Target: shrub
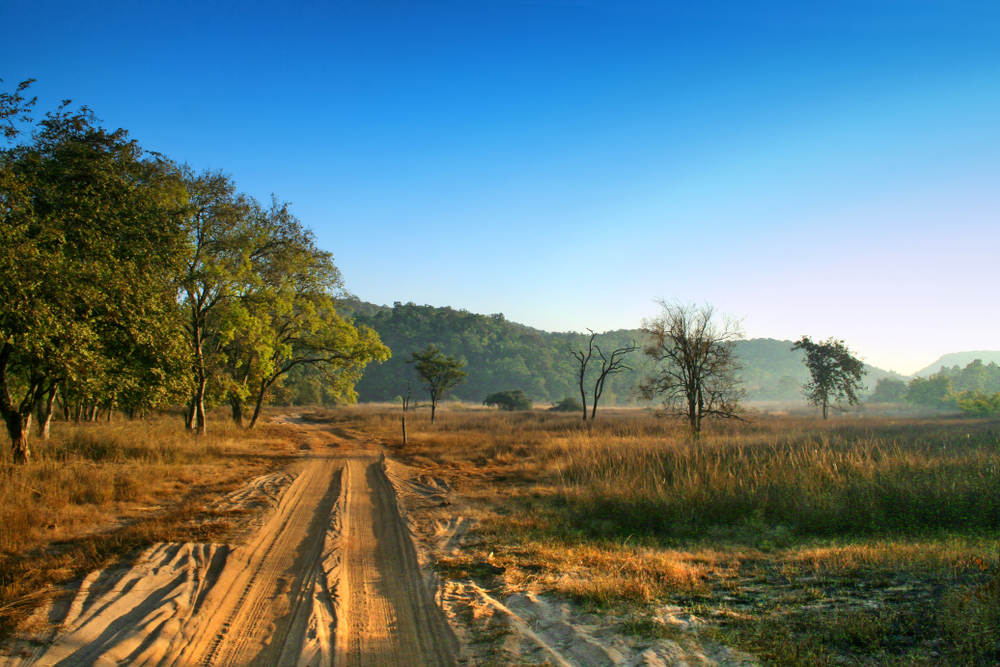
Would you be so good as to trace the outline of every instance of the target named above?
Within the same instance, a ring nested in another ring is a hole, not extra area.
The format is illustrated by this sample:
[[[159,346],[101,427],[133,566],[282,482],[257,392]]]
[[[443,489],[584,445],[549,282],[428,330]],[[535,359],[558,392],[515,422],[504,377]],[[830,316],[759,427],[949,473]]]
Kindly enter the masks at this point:
[[[558,412],[580,412],[583,408],[582,404],[575,398],[567,396],[563,398],[560,402],[554,405],[550,410]]]
[[[505,411],[518,411],[531,410],[533,406],[531,399],[527,396],[523,390],[510,390],[492,393],[484,400],[483,404],[489,406],[496,406]]]

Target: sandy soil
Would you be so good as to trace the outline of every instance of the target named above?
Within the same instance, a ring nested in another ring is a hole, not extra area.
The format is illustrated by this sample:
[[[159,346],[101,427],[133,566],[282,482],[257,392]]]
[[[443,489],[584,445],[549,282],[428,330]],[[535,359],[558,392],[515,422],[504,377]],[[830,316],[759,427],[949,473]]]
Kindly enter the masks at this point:
[[[93,572],[72,591],[39,610],[18,638],[0,650],[0,667],[57,666],[152,666],[218,665],[416,667],[547,664],[562,667],[649,666],[745,667],[755,664],[751,657],[698,640],[698,619],[665,607],[662,622],[678,630],[672,639],[645,640],[620,634],[621,619],[585,613],[531,591],[514,591],[473,581],[441,581],[434,572],[434,560],[459,553],[463,544],[473,539],[464,505],[443,480],[385,459],[378,446],[337,429],[289,420],[297,427],[301,459],[286,471],[261,476],[218,502],[220,508],[249,510],[256,519],[245,528],[241,546],[166,542],[147,549],[132,567]]]
[[[701,638],[699,632],[707,623],[674,605],[663,605],[656,617],[667,637],[638,637],[622,632],[627,620],[614,615],[589,613],[566,601],[555,599],[530,588],[517,590],[507,585],[499,569],[491,581],[453,580],[438,582],[438,600],[460,640],[459,661],[471,665],[544,665],[559,667],[758,667],[758,663],[753,656]],[[475,514],[443,479],[390,460],[384,466],[398,493],[400,510],[410,527],[425,574],[433,580],[433,561],[462,555],[462,546],[477,540],[468,514]],[[493,564],[484,561],[478,569],[489,572]]]
[[[291,472],[261,477],[221,502],[245,508],[275,505],[247,544],[240,546],[197,544],[158,544],[145,551],[132,568],[90,573],[73,596],[39,611],[25,636],[8,648],[0,666],[167,665],[258,665],[305,666],[350,665],[433,667],[455,664],[457,641],[420,572],[413,544],[397,508],[395,492],[384,471],[381,454],[376,448],[302,425],[303,460]]]

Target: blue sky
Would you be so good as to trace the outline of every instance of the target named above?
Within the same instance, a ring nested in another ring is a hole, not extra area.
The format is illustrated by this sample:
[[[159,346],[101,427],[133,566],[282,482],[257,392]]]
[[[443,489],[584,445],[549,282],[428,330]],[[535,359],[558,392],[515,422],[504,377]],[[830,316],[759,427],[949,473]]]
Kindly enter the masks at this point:
[[[90,106],[107,125],[126,128],[142,146],[198,168],[224,169],[249,194],[294,202],[292,209],[335,256],[352,293],[377,304],[411,301],[507,315],[509,319],[547,330],[632,328],[657,312],[653,298],[706,302],[743,319],[748,336],[786,339],[837,336],[875,365],[909,374],[951,351],[1000,348],[997,257],[1000,217],[1000,3],[951,1],[805,2],[525,2],[478,0],[455,2],[180,2],[4,0],[0,7],[0,76],[4,90],[31,76],[41,109],[52,109],[65,97]]]

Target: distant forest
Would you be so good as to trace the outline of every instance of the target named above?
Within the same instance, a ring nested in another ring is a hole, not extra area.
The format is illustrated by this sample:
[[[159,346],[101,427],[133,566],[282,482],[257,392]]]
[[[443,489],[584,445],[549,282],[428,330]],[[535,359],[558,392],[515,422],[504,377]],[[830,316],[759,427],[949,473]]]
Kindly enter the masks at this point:
[[[467,381],[452,391],[451,397],[470,402],[480,402],[493,392],[521,389],[535,402],[557,402],[567,396],[578,396],[577,378],[578,364],[569,351],[586,345],[587,336],[573,332],[549,333],[508,321],[503,314],[483,315],[446,307],[396,303],[391,308],[357,301],[349,304],[343,314],[354,317],[355,324],[370,327],[392,351],[392,358],[380,364],[369,364],[356,387],[360,401],[391,401],[406,394],[409,381],[415,400],[420,400],[422,390],[408,361],[411,353],[433,344],[466,363]],[[792,342],[769,339],[754,339],[738,342],[738,352],[744,367],[742,377],[751,400],[801,400],[801,386],[809,377],[800,352],[791,352]],[[626,363],[635,370],[609,377],[601,404],[625,404],[631,398],[646,363],[641,351],[643,336],[641,331],[634,329],[599,333],[594,341],[607,353],[635,341],[641,348],[629,356]],[[870,373],[866,379],[870,388],[882,377],[900,376],[869,366]]]

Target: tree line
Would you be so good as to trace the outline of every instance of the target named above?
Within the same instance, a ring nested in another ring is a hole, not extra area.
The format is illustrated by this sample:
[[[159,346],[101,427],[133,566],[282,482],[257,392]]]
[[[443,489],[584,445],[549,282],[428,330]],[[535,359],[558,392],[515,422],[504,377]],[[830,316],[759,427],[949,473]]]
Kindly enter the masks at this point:
[[[959,410],[974,415],[1000,415],[1000,367],[994,361],[984,365],[983,360],[977,359],[962,368],[957,365],[950,368],[942,365],[938,372],[926,377],[916,377],[906,382],[891,378],[880,379],[868,401],[874,403],[906,403],[916,406],[941,410]]]
[[[252,428],[269,393],[304,367],[323,376],[327,392],[345,401],[356,398],[354,387],[368,362],[388,359],[389,351],[372,329],[354,323],[337,312],[348,293],[330,253],[317,247],[313,233],[290,213],[288,204],[274,198],[264,203],[238,191],[231,177],[221,171],[198,171],[143,148],[122,129],[104,129],[87,107],[71,111],[68,101],[33,124],[33,101],[22,96],[31,81],[0,97],[0,119],[8,145],[0,152],[0,410],[18,462],[29,461],[28,433],[34,418],[44,438],[57,399],[67,416],[81,417],[115,409],[135,416],[166,405],[182,404],[186,427],[199,435],[207,432],[206,413],[214,405],[229,403],[234,420]]]

